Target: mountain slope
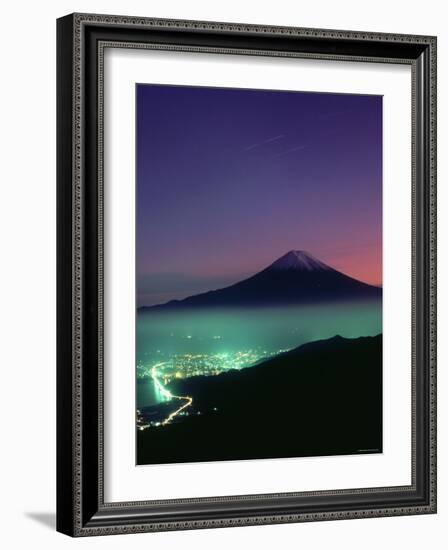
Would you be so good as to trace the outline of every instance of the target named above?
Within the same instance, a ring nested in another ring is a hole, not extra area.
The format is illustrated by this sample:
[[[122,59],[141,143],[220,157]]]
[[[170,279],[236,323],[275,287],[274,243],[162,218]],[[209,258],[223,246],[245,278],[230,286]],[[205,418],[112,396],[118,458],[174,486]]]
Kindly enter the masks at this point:
[[[147,310],[173,308],[206,307],[220,307],[229,306],[238,307],[280,305],[352,299],[366,299],[380,297],[382,292],[381,288],[372,286],[352,278],[332,268],[305,251],[290,251],[263,270],[249,278],[230,286],[196,295],[180,300],[174,300],[162,305],[140,308],[140,310]]]
[[[349,454],[363,452],[382,452],[382,334],[375,337],[348,339],[338,336],[330,339],[310,343],[270,359],[258,365],[238,371],[231,371],[215,376],[201,376],[173,381],[169,387],[173,393],[192,396],[194,411],[201,411],[200,415],[195,414],[163,428],[138,433],[138,463],[177,462],[205,460],[229,460],[255,458]]]

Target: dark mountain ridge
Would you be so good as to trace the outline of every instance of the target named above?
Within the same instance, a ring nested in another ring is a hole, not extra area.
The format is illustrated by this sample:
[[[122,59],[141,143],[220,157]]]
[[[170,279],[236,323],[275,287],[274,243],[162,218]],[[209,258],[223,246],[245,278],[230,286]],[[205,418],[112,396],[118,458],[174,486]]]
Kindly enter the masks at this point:
[[[169,387],[175,394],[192,396],[194,411],[201,411],[163,428],[138,432],[138,464],[150,463],[330,455],[371,452],[376,453],[382,451],[382,335],[377,336],[349,339],[338,336],[329,339],[309,343],[265,361],[258,365],[237,371],[231,371],[215,376],[200,376],[172,382]]]
[[[382,297],[382,289],[362,282],[346,275],[325,264],[308,253],[303,251],[290,251],[263,270],[244,280],[224,288],[203,293],[188,297],[182,300],[175,300],[159,305],[139,308],[140,311],[160,310],[182,308],[211,307],[237,307],[283,305],[332,301],[371,299]]]

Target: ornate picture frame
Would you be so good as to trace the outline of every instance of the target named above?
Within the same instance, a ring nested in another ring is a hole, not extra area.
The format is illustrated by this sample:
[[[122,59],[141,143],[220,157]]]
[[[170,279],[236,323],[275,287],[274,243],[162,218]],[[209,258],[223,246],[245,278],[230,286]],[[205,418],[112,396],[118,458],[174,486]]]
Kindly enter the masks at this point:
[[[280,523],[436,513],[436,37],[222,23],[84,14],[72,14],[57,20],[57,160],[58,295],[57,406],[57,530],[71,536],[83,536]],[[409,65],[412,72],[412,200],[412,305],[412,355],[409,359],[412,373],[412,481],[410,485],[260,494],[154,500],[150,493],[144,501],[106,502],[104,495],[104,242],[104,50],[109,47],[259,56]]]

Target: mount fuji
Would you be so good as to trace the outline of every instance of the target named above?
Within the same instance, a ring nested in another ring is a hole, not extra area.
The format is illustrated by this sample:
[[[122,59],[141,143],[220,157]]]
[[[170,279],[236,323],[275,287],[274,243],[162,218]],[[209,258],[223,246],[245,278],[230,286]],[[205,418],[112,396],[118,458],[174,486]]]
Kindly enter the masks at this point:
[[[365,283],[348,276],[327,265],[307,252],[299,250],[291,250],[261,271],[250,277],[227,287],[191,296],[181,300],[173,300],[160,305],[138,308],[142,311],[189,308],[224,307],[228,306],[237,307],[307,304],[339,301],[372,299],[381,297],[383,289]]]

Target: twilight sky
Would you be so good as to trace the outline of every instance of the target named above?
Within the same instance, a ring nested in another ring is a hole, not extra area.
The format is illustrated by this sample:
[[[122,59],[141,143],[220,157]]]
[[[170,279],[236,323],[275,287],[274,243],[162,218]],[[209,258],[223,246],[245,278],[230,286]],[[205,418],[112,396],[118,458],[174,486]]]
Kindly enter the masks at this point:
[[[228,285],[257,272],[291,249],[306,250],[329,265],[353,277],[372,284],[382,284],[382,97],[374,96],[171,86],[138,84],[137,93],[137,305],[151,305]]]

